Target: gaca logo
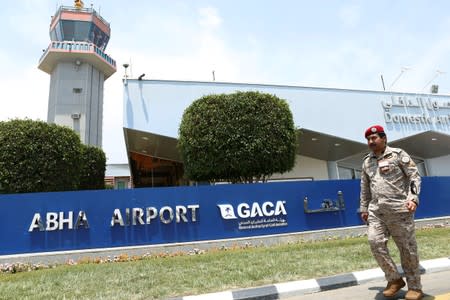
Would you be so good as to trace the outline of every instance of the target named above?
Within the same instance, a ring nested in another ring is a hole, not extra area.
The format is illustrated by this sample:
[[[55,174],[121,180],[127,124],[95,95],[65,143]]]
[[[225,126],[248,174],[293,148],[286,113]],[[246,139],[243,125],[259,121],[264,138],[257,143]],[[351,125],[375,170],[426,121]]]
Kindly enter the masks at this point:
[[[287,215],[285,205],[286,201],[279,200],[274,204],[269,201],[265,202],[261,205],[257,202],[253,202],[251,205],[247,203],[240,203],[235,211],[234,207],[230,204],[219,204],[217,205],[219,208],[223,219],[237,219],[238,217],[243,219],[259,217],[269,217],[283,215]]]

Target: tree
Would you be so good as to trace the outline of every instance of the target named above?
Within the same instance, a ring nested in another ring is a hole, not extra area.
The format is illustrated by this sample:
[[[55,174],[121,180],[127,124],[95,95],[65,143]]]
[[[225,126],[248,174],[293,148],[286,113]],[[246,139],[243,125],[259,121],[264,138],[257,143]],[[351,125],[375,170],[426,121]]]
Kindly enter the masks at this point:
[[[19,193],[76,190],[79,184],[81,156],[81,144],[79,136],[69,128],[47,123],[40,121],[14,119],[6,122],[0,122],[0,193]]]
[[[188,179],[199,181],[209,181],[250,182],[264,180],[274,173],[283,173],[292,169],[295,163],[296,141],[296,134],[292,114],[286,101],[269,94],[249,91],[230,94],[208,95],[193,102],[184,112],[179,129],[179,137],[178,146],[184,163],[185,175]]]
[[[105,189],[105,180],[106,158],[105,154],[103,150],[94,146],[82,145],[82,163],[80,179],[80,184],[79,189],[85,190],[100,189]]]

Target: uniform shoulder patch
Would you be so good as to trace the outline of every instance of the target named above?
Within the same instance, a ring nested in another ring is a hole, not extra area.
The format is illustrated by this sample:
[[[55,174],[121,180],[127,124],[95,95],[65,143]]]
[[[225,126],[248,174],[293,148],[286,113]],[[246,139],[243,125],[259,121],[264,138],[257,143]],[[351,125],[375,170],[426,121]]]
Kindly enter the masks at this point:
[[[369,153],[365,155],[363,159],[363,163],[364,163],[370,159],[371,155],[371,153]]]
[[[385,155],[384,158],[387,159],[392,158],[393,157],[393,153],[389,153]]]
[[[406,164],[410,162],[410,158],[407,156],[403,156],[401,159],[402,162]]]
[[[403,150],[399,148],[391,148],[391,151],[397,153],[401,153]]]

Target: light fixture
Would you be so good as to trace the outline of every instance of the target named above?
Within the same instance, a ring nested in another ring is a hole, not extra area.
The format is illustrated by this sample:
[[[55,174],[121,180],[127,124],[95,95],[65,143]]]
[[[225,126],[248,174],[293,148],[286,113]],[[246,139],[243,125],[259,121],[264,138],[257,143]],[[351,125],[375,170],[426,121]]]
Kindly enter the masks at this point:
[[[141,139],[146,140],[146,141],[150,139],[149,138],[145,136],[142,136]]]
[[[76,71],[78,71],[82,63],[79,59],[76,59],[74,62],[74,67]]]
[[[310,139],[313,141],[317,141],[319,139],[314,137]]]
[[[339,143],[335,143],[334,146],[338,147],[342,144]]]
[[[434,137],[430,140],[435,141],[439,140],[438,139]]]
[[[124,76],[123,81],[125,86],[127,86],[128,83],[127,82],[128,77],[127,70],[129,66],[129,64],[128,63],[124,63],[123,65],[124,69],[125,73],[124,71]]]

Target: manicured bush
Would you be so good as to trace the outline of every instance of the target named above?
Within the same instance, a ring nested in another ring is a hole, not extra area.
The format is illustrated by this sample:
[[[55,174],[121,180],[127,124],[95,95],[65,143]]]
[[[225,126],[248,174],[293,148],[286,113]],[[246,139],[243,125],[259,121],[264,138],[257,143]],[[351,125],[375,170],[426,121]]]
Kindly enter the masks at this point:
[[[263,181],[273,173],[282,173],[290,170],[294,167],[296,147],[296,134],[292,114],[286,101],[270,94],[250,91],[205,96],[193,102],[185,111],[180,125],[178,146],[184,163],[185,175],[188,179],[199,181],[215,181],[246,182]]]
[[[80,184],[79,189],[83,190],[100,189],[105,189],[105,183],[106,157],[104,151],[98,147],[86,145],[82,145],[82,165],[80,177]]]
[[[0,193],[18,193],[77,190],[79,184],[81,160],[81,144],[79,136],[72,129],[40,121],[14,119],[14,120],[0,122]]]

